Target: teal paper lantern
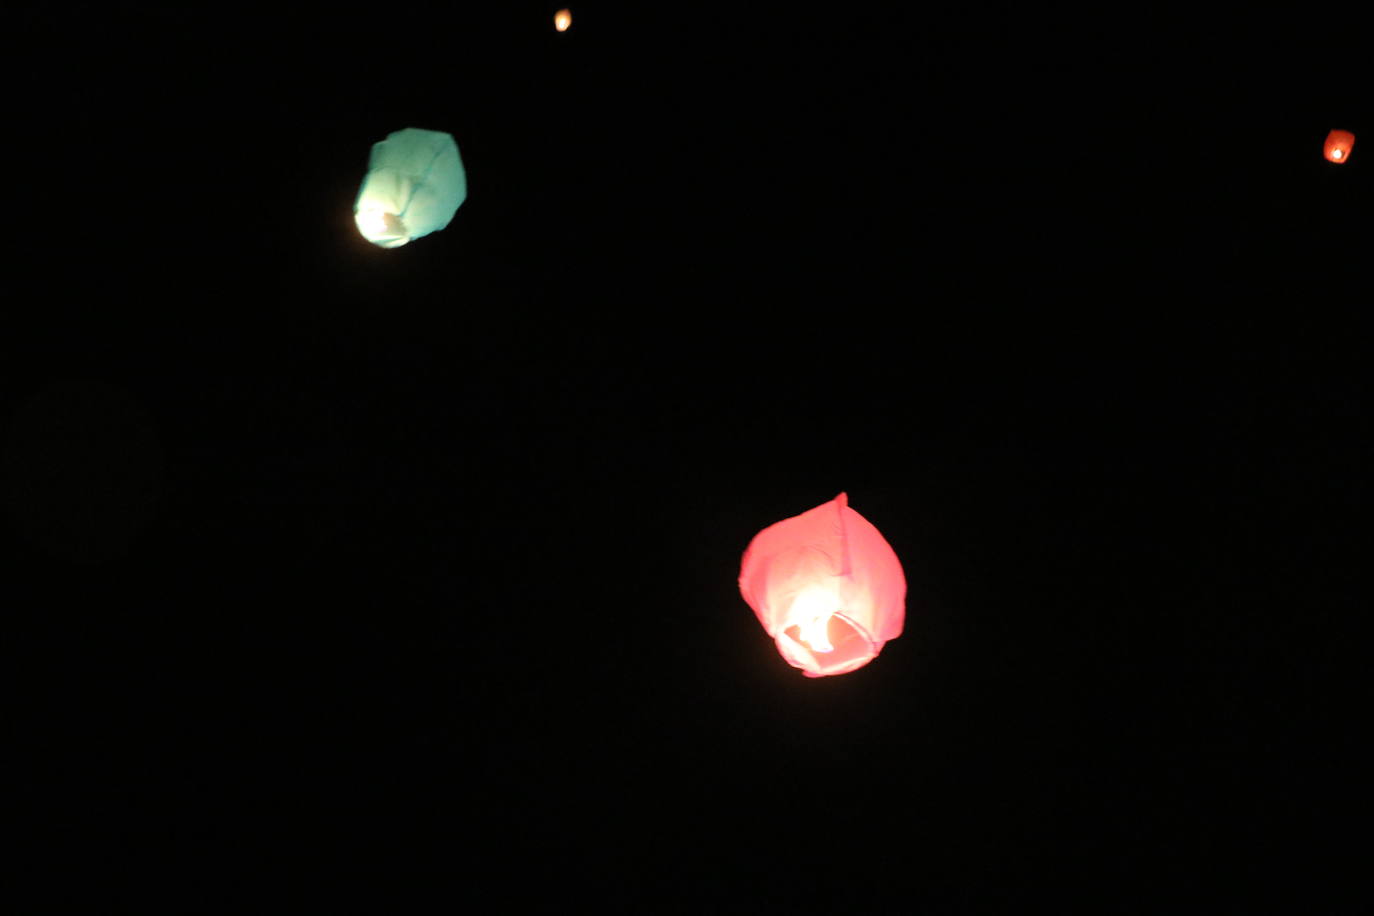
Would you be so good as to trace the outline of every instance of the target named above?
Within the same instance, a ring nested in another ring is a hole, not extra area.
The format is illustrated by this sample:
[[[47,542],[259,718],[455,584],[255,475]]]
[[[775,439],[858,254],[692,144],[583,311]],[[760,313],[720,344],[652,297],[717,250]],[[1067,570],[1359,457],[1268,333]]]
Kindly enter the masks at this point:
[[[466,176],[455,139],[448,133],[412,128],[407,128],[392,133],[372,147],[368,169],[355,203],[355,221],[362,236],[379,247],[394,248],[447,227],[466,195]]]

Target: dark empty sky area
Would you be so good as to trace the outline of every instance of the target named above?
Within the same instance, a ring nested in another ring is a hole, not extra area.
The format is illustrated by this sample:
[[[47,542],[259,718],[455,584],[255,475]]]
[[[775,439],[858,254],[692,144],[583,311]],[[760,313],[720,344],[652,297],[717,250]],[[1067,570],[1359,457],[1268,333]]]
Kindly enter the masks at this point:
[[[164,912],[1089,913],[1358,912],[1369,890],[1368,690],[1374,137],[1368,30],[1352,6],[1237,15],[1112,4],[1084,17],[1031,5],[853,5],[766,11],[747,4],[586,4],[558,35],[550,3],[344,7],[52,4],[4,12],[8,232],[0,357],[0,594],[14,676],[11,754],[28,912]],[[811,680],[786,664],[739,593],[740,556],[756,531],[842,493],[893,545],[907,576],[906,632],[855,673]],[[452,133],[467,169],[468,197],[447,229],[389,251],[361,239],[351,212],[372,143],[406,126]],[[1322,159],[1323,138],[1338,127],[1359,137],[1347,164]]]

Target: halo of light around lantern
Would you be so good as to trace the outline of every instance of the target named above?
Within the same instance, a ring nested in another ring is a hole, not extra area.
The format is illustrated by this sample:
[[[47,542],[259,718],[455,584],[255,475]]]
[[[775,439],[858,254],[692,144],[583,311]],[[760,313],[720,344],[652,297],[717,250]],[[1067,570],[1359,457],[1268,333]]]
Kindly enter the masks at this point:
[[[811,678],[841,674],[860,668],[877,656],[886,642],[900,635],[904,625],[906,582],[898,557],[877,529],[849,506],[843,492],[832,501],[763,529],[754,537],[743,557],[739,582],[742,595],[788,662]]]
[[[555,29],[559,32],[564,32],[568,30],[572,22],[572,16],[569,9],[565,8],[556,12],[554,19]]]
[[[355,202],[355,223],[364,238],[380,247],[394,248],[446,227],[466,197],[466,176],[456,142],[449,133],[407,127],[392,133],[372,147],[368,169]]]
[[[1343,130],[1332,130],[1328,135],[1325,141],[1323,150],[1325,158],[1333,163],[1342,164],[1348,161],[1355,142],[1355,135],[1351,132]]]

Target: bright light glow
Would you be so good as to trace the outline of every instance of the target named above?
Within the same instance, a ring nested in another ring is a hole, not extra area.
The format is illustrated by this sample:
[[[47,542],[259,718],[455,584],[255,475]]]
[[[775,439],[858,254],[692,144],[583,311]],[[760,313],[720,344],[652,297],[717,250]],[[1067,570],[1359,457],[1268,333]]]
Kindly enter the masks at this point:
[[[563,32],[567,31],[571,24],[572,18],[570,11],[566,8],[558,11],[555,15],[554,19],[555,27],[558,32]]]
[[[834,651],[828,637],[828,625],[831,618],[840,609],[838,596],[824,586],[810,585],[795,598],[788,616],[799,628],[799,637],[815,652],[826,653]]]
[[[386,214],[380,210],[368,210],[357,213],[357,224],[366,237],[380,237],[387,231]]]
[[[364,238],[380,247],[393,248],[402,246],[410,241],[402,221],[393,213],[377,207],[367,207],[359,210],[355,215],[355,223]]]
[[[1335,159],[1340,159],[1343,155],[1343,151],[1339,149],[1334,149],[1331,156]]]
[[[801,625],[800,632],[802,639],[814,652],[825,653],[833,651],[833,645],[829,642],[827,629],[832,615],[824,615],[813,619],[810,623]]]

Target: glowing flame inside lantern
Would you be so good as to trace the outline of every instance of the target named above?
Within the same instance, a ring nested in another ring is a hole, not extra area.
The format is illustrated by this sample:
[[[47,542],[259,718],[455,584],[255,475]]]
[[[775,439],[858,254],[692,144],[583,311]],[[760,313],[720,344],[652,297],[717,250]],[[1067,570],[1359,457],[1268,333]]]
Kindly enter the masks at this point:
[[[555,15],[554,19],[555,27],[558,32],[563,32],[567,31],[571,24],[572,18],[570,11],[566,8],[558,11]]]
[[[393,248],[406,244],[410,239],[403,222],[393,213],[374,207],[367,207],[359,210],[355,215],[356,225],[365,239],[382,247]]]
[[[787,618],[798,626],[801,639],[813,652],[830,653],[834,648],[829,639],[828,628],[831,618],[839,609],[839,599],[833,592],[821,586],[812,585],[803,590],[794,601]]]

